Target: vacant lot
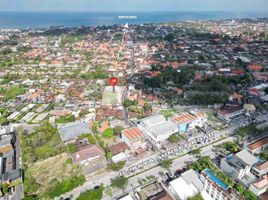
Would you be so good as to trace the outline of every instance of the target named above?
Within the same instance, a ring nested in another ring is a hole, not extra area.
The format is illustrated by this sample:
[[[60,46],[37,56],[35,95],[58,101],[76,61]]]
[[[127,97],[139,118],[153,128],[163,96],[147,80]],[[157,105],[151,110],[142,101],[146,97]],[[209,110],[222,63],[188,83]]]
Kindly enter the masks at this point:
[[[47,191],[48,191],[51,186],[51,185],[55,180],[53,179],[58,179],[56,180],[60,181],[65,178],[71,176],[73,171],[72,164],[70,163],[66,163],[66,161],[68,157],[66,153],[64,153],[44,160],[43,161],[39,161],[33,164],[29,165],[26,175],[28,174],[29,175],[35,180],[38,185],[40,185],[39,189],[35,192],[38,194],[43,194]]]

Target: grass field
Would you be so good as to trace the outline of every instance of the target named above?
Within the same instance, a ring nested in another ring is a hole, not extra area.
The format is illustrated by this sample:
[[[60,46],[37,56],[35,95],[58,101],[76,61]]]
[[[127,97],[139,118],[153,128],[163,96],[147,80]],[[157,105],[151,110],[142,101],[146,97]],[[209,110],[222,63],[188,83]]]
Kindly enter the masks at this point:
[[[35,180],[35,182],[39,185],[38,189],[35,193],[39,195],[37,196],[42,196],[48,192],[51,186],[56,180],[61,181],[66,178],[71,177],[73,173],[73,167],[71,163],[66,163],[67,157],[68,159],[67,153],[64,153],[59,155],[40,161],[33,163],[35,164],[30,164],[26,172],[26,176],[30,177]]]

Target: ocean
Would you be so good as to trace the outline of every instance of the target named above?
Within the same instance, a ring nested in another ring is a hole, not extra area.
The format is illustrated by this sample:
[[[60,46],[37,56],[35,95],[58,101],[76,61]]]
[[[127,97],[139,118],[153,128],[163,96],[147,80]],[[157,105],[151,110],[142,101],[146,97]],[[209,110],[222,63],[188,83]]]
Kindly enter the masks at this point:
[[[125,23],[134,24],[156,23],[165,22],[171,22],[193,20],[221,19],[253,18],[262,17],[268,17],[268,13],[238,12],[0,12],[0,28],[4,29],[13,28],[25,29],[26,28],[46,28],[52,26],[63,26],[68,27],[89,26],[108,25],[117,24],[127,24]]]

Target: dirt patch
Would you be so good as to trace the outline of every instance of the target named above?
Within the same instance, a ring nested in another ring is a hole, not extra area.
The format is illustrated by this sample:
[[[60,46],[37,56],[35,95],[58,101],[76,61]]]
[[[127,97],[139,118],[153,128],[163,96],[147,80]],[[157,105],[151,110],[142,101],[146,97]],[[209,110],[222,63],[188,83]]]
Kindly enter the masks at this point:
[[[69,177],[72,173],[72,164],[67,164],[66,161],[68,157],[69,156],[65,153],[59,155],[43,160],[44,161],[39,161],[31,165],[30,165],[28,169],[32,176],[41,186],[37,192],[38,193],[43,193],[47,191],[51,185],[51,182],[53,182],[53,180],[58,179],[59,181],[66,177]]]

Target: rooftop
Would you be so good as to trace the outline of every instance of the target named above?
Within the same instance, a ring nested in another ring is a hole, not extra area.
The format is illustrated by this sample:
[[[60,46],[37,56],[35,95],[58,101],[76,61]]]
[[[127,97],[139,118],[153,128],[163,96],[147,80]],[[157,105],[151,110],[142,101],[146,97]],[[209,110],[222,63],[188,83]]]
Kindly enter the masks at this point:
[[[92,132],[87,123],[83,122],[78,122],[80,123],[74,122],[76,123],[70,123],[59,128],[59,130],[61,137],[64,142],[76,139],[78,136],[84,133],[92,133]]]
[[[120,142],[118,143],[113,145],[108,148],[112,153],[114,155],[118,154],[125,151],[129,149],[128,145],[124,142]]]
[[[248,145],[248,147],[250,150],[254,150],[268,144],[268,136],[265,137],[252,143]]]
[[[132,127],[134,128],[129,128],[122,131],[122,135],[123,134],[130,140],[131,140],[144,137],[144,134],[136,127]]]
[[[212,181],[222,188],[223,190],[227,190],[228,189],[228,185],[221,180],[215,175],[214,174],[210,169],[206,169],[202,172],[205,174],[209,177],[211,181]]]
[[[99,157],[97,156],[105,155],[104,151],[103,150],[99,145],[95,145],[83,144],[84,145],[79,145],[79,151],[73,154],[73,158],[75,162],[78,162],[92,158]]]

